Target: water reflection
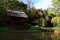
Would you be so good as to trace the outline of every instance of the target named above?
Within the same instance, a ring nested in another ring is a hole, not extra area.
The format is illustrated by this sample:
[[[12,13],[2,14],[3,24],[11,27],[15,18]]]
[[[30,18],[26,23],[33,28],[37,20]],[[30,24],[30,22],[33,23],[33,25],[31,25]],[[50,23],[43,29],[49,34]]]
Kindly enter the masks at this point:
[[[52,32],[47,32],[41,31],[35,32],[31,32],[25,31],[27,32],[12,32],[14,33],[10,32],[9,35],[8,40],[10,39],[14,39],[13,40],[15,39],[20,40],[60,40],[60,34],[56,33],[56,31]]]

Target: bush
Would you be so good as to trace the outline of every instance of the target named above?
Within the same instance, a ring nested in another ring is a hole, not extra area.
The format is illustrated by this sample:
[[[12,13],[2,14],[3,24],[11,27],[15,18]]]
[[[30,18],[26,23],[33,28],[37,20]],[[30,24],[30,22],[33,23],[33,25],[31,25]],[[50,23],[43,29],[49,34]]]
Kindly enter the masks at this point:
[[[60,17],[54,17],[53,19],[52,17],[51,23],[55,24],[53,25],[56,26],[60,24]]]

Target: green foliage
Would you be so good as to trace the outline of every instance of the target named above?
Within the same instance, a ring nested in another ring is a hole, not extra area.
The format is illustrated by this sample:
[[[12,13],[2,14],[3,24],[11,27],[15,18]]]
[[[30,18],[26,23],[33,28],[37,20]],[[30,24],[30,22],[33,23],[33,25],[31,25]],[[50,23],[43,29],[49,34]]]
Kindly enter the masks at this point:
[[[36,14],[36,9],[33,7],[30,11],[30,17],[34,17]]]
[[[25,11],[27,7],[27,5],[22,2],[16,1],[12,0],[14,1],[8,1],[8,5],[10,9],[16,10],[20,10],[21,9]]]
[[[28,14],[29,18],[32,23],[37,23],[38,19],[37,21],[38,16],[36,15],[37,9],[33,7],[31,10],[29,10]]]
[[[54,8],[48,8],[48,15],[50,15],[54,14],[55,16],[56,12],[54,9]]]
[[[59,15],[60,11],[59,13],[60,9],[60,0],[52,0],[52,3],[54,7],[54,9],[57,15],[58,13]]]
[[[51,21],[54,25],[55,26],[60,26],[60,17],[55,17],[54,18],[53,17]]]
[[[5,0],[0,0],[0,17],[4,16],[3,11],[5,14],[5,11],[7,7],[7,6],[4,1]]]
[[[23,11],[27,10],[26,7],[27,9],[27,5],[22,2],[21,2],[14,0],[8,0],[4,1],[6,0],[1,0],[0,3],[0,12],[5,11],[6,11],[6,9],[18,10],[23,9],[21,10],[25,10]]]
[[[52,0],[52,2],[54,6],[55,7],[59,7],[60,9],[60,0]]]

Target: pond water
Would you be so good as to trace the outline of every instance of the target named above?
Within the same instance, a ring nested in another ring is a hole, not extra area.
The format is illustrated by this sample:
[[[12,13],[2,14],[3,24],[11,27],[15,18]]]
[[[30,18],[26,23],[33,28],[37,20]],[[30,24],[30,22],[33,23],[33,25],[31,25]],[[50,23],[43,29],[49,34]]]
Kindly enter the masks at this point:
[[[24,31],[23,33],[22,31],[18,31],[18,32],[16,31],[15,32],[8,32],[8,33],[6,32],[6,33],[3,32],[0,33],[0,38],[1,40],[60,40],[60,34],[59,33],[57,33],[57,31],[54,32],[42,32],[42,31],[33,32],[33,31],[31,32]],[[55,33],[56,32],[56,33]],[[3,34],[2,33],[3,33]],[[2,35],[1,35],[2,34]],[[4,34],[4,35],[3,35]]]
[[[14,32],[10,32],[9,39],[13,39],[14,40],[14,39],[21,40],[60,40],[60,33],[59,35],[58,31],[51,32],[49,31],[25,31],[21,32],[23,31],[17,31],[19,32],[16,31]]]

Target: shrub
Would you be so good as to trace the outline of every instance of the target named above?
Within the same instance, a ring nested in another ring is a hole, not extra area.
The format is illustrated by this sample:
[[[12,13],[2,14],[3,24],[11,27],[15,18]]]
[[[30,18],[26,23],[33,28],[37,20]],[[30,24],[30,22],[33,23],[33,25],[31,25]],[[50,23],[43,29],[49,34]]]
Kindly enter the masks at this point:
[[[54,17],[53,19],[52,17],[51,23],[55,24],[53,25],[56,26],[60,24],[60,17]]]

